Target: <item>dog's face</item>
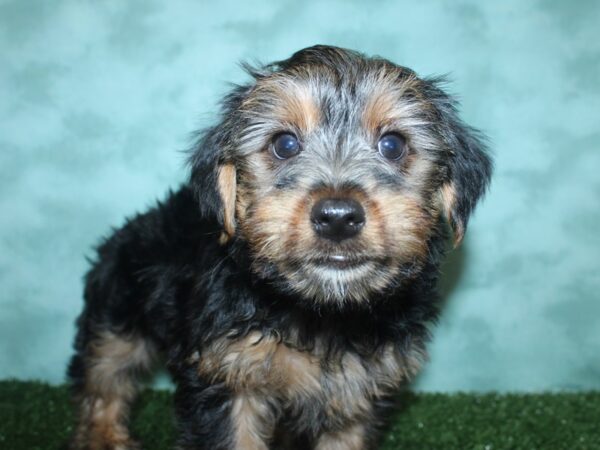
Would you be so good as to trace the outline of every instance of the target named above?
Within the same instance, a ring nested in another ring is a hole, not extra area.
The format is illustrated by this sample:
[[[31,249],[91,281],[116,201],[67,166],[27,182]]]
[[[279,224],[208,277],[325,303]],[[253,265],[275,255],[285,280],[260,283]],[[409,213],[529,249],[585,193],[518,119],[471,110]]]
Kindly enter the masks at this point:
[[[428,257],[430,239],[445,219],[453,230],[456,243],[463,237],[468,217],[490,178],[490,162],[475,131],[464,125],[457,116],[454,103],[432,80],[419,79],[414,72],[381,59],[367,58],[355,52],[332,47],[318,46],[302,50],[286,60],[252,72],[254,83],[236,88],[224,102],[223,122],[207,132],[192,158],[192,179],[204,212],[218,216],[224,227],[223,243],[233,237],[247,241],[256,273],[305,298],[318,302],[362,302],[416,274]]]

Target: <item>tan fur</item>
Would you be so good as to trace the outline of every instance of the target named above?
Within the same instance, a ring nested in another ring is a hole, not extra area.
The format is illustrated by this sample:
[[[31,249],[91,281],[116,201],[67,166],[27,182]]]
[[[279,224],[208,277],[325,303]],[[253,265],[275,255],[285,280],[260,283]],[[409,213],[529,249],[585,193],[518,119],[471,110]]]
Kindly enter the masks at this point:
[[[359,424],[355,424],[345,429],[338,431],[324,434],[319,438],[315,448],[315,450],[361,450],[365,448],[365,430],[363,425]]]
[[[396,85],[387,74],[382,72],[378,78],[375,90],[370,93],[365,105],[362,118],[363,126],[368,130],[374,133],[378,132],[381,128],[389,123],[395,116],[394,112],[395,106],[399,100],[398,91]]]
[[[300,408],[307,402],[316,402],[322,404],[326,413],[334,420],[345,418],[371,417],[371,400],[388,394],[398,387],[403,380],[409,378],[415,374],[423,358],[423,351],[418,345],[404,357],[390,346],[368,359],[362,359],[352,351],[344,354],[338,363],[330,363],[325,370],[323,363],[327,356],[319,341],[311,352],[297,350],[282,342],[274,336],[266,336],[256,331],[243,338],[226,338],[218,340],[202,352],[198,367],[200,375],[211,377],[212,382],[223,382],[246,403],[256,395],[261,398],[268,394],[280,399],[284,405]],[[244,404],[246,408],[259,406],[255,402],[248,405]]]
[[[224,231],[220,239],[221,244],[226,243],[235,233],[236,224],[235,219],[236,197],[236,170],[235,165],[230,162],[219,167],[218,180],[218,188],[223,206],[223,225]]]
[[[342,359],[340,367],[339,367],[327,374],[329,394],[326,406],[328,412],[331,417],[344,417],[348,418],[369,416],[371,413],[371,404],[372,400],[371,395],[376,395],[380,394],[378,387],[373,382],[373,378],[368,372],[367,368],[357,356],[351,353],[347,353]]]
[[[124,337],[105,331],[92,341],[88,348],[86,387],[78,399],[80,410],[78,427],[72,445],[72,449],[101,450],[107,449],[116,450],[123,450],[137,448],[135,443],[130,439],[127,428],[130,405],[136,395],[136,372],[149,368],[153,359],[154,351],[145,340],[134,337]]]
[[[100,450],[130,450],[138,448],[137,444],[130,437],[126,425],[129,408],[125,402],[117,398],[111,400],[90,396],[81,401],[80,407],[79,424],[73,441],[71,445],[71,449]]]
[[[315,99],[316,97],[312,91],[309,83],[295,80],[287,77],[277,76],[273,76],[268,79],[260,80],[255,88],[253,96],[247,98],[242,106],[242,110],[251,111],[256,105],[256,103],[266,98],[272,99],[273,103],[270,112],[269,117],[275,117],[281,123],[292,127],[305,134],[310,133],[319,124],[321,116],[320,109]]]
[[[235,214],[238,223],[242,224],[245,222],[249,205],[251,198],[251,193],[249,189],[247,184],[238,183],[237,187],[236,196]]]
[[[265,402],[265,398],[260,396],[249,394],[239,394],[234,399],[232,409],[232,414],[234,426],[235,450],[268,450],[268,442],[273,433],[275,425],[275,420],[269,410],[269,405]]]
[[[136,337],[120,336],[110,332],[104,332],[91,342],[89,349],[89,369],[86,389],[99,395],[110,394],[121,396],[126,398],[132,396],[135,390],[134,378],[128,373],[132,370],[143,370],[149,368],[153,360],[154,350],[146,340]]]
[[[368,417],[372,412],[372,398],[380,398],[397,389],[401,382],[409,379],[416,374],[424,357],[424,352],[416,347],[406,355],[402,355],[389,346],[380,353],[366,359],[362,359],[355,354],[349,352],[344,355],[338,367],[326,373],[328,389],[325,393],[328,399],[326,408],[331,417]]]
[[[408,194],[404,195],[390,192],[382,191],[374,199],[377,211],[374,215],[384,228],[385,244],[388,252],[395,257],[397,261],[405,262],[415,258],[422,262],[426,257],[428,239],[434,224],[433,218],[422,206],[422,202],[418,197]]]
[[[416,97],[421,97],[419,93],[419,87],[421,83],[416,77],[410,76],[400,82],[398,80],[398,74],[396,70],[386,71],[383,70],[374,77],[370,84],[372,88],[366,101],[362,117],[363,126],[372,133],[376,133],[387,126],[401,120],[405,120],[407,126],[414,125],[409,122],[415,115],[418,107],[419,112],[427,105],[420,102],[403,100],[402,97],[409,92]]]
[[[318,390],[320,373],[319,361],[310,354],[290,348],[273,336],[264,336],[257,332],[253,332],[242,339],[237,340],[225,338],[217,341],[204,351],[200,361],[199,370],[201,374],[211,376],[214,380],[223,381],[233,390],[237,392],[243,392],[259,390],[264,388],[291,397]]]
[[[279,260],[285,254],[284,249],[289,242],[302,238],[297,229],[291,227],[296,217],[300,217],[305,227],[308,220],[308,213],[304,205],[305,197],[303,192],[278,191],[280,192],[273,192],[257,201],[252,213],[242,225],[245,236],[258,256],[275,261]]]
[[[457,196],[456,189],[454,183],[450,182],[443,185],[440,191],[440,198],[445,217],[452,226],[454,234],[454,248],[458,247],[462,242],[464,235],[464,227],[462,223],[455,218],[452,212],[455,207]]]

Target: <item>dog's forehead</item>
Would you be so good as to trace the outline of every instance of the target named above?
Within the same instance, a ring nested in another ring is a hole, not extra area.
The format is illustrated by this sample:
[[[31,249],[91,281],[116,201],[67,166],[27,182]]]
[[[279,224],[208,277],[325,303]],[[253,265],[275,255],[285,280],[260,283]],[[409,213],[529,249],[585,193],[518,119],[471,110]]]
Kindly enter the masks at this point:
[[[351,129],[359,126],[370,130],[374,130],[394,120],[408,119],[416,114],[415,108],[423,109],[422,82],[410,71],[390,64],[376,63],[368,64],[366,60],[361,60],[361,64],[346,64],[335,68],[314,64],[300,64],[259,79],[248,98],[242,103],[242,110],[249,119],[264,123],[279,122],[283,126],[290,126],[302,133],[309,133],[319,126],[345,126]]]

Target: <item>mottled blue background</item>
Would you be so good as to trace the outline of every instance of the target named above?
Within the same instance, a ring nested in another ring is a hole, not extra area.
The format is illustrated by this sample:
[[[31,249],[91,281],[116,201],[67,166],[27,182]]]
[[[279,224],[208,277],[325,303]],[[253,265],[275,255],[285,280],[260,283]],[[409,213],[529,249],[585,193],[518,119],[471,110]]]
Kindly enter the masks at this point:
[[[431,362],[414,386],[426,390],[531,390],[600,388],[600,207],[600,1],[486,1],[341,1],[315,2],[262,0],[257,2],[129,1],[100,2],[0,0],[0,376],[61,382],[74,331],[73,322],[81,305],[82,277],[92,245],[127,215],[145,208],[186,177],[183,154],[193,130],[211,121],[218,97],[227,90],[227,81],[241,81],[244,76],[235,63],[240,60],[268,61],[284,58],[300,48],[317,43],[335,44],[385,56],[424,75],[451,73],[454,91],[462,99],[465,120],[488,133],[497,161],[492,189],[472,221],[464,246],[452,255],[444,270],[445,310],[431,346]]]

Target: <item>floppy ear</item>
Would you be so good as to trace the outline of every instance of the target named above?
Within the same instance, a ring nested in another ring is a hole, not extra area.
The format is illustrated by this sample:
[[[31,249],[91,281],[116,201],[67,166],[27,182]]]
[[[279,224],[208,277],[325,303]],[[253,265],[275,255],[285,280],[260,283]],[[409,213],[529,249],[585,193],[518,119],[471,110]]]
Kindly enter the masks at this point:
[[[221,116],[221,123],[205,131],[197,144],[193,149],[189,161],[191,168],[190,183],[199,205],[202,217],[216,221],[223,230],[219,240],[223,245],[234,236],[236,227],[235,215],[236,193],[237,184],[234,152],[235,114],[250,88],[246,86],[238,86],[223,100]]]
[[[469,218],[479,200],[485,192],[490,181],[492,170],[492,160],[488,154],[484,136],[477,130],[465,124],[458,116],[457,102],[439,87],[443,79],[427,80],[429,97],[438,113],[439,131],[448,152],[448,170],[447,177],[442,186],[440,194],[445,216],[454,234],[454,243],[455,247],[460,244],[464,236]]]

